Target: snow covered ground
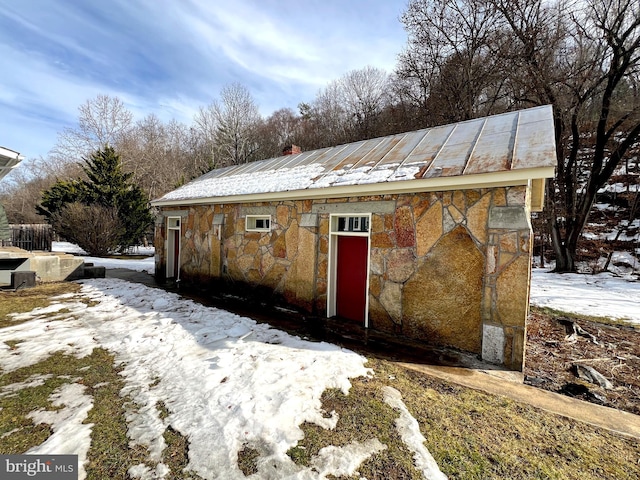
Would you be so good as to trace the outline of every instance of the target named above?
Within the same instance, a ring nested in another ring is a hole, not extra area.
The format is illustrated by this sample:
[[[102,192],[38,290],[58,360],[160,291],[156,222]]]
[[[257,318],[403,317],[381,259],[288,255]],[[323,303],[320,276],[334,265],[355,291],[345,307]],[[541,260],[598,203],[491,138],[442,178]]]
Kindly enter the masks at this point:
[[[124,259],[117,259],[93,257],[87,255],[81,248],[74,244],[67,242],[53,242],[52,251],[70,253],[77,255],[82,255],[85,259],[85,263],[92,263],[96,266],[103,266],[106,268],[124,268],[137,271],[146,272],[152,275],[155,271],[154,256],[154,247],[134,247],[130,253],[132,255],[147,255],[147,258],[134,260]]]
[[[163,434],[169,425],[189,439],[189,469],[204,478],[243,479],[244,475],[237,466],[237,454],[246,444],[259,452],[257,479],[324,479],[328,475],[351,476],[370,455],[387,447],[376,438],[339,447],[324,447],[307,468],[294,463],[285,453],[304,437],[299,425],[309,421],[325,428],[334,428],[338,419],[336,412],[324,412],[321,407],[321,393],[328,388],[337,388],[348,394],[351,378],[374,374],[365,365],[365,357],[331,344],[306,341],[252,320],[221,310],[204,306],[165,291],[117,279],[94,279],[83,282],[81,296],[93,301],[91,307],[69,294],[55,300],[52,306],[14,315],[21,323],[0,329],[0,366],[6,372],[37,363],[57,351],[82,358],[98,346],[113,352],[126,385],[121,393],[134,399],[126,413],[131,443],[148,448],[149,457],[145,464],[131,465],[128,472],[133,478],[162,479],[172,477],[161,458],[165,445]],[[32,412],[33,421],[50,424],[54,433],[46,442],[30,450],[34,454],[78,454],[80,464],[85,460],[90,444],[91,425],[84,422],[92,406],[92,398],[82,385],[71,380],[52,395],[51,402],[58,410]],[[390,390],[385,395],[390,406],[400,412],[402,420],[395,424],[425,478],[445,478],[426,448],[416,420],[410,415],[397,391]],[[0,390],[0,396],[42,382],[44,378],[32,378],[26,382],[7,386]],[[160,401],[170,414],[164,419],[156,407]]]
[[[627,320],[629,323],[640,324],[640,281],[629,276],[620,277],[608,272],[593,275],[589,274],[559,274],[551,273],[549,269],[534,268],[532,274],[531,297],[531,305],[548,307],[562,311]]]

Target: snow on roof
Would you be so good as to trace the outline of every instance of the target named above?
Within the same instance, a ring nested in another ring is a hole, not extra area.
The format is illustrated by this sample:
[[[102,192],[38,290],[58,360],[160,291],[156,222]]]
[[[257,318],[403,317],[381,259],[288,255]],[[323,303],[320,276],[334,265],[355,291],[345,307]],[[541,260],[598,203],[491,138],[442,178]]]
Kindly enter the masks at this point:
[[[232,197],[298,191],[308,191],[310,195],[313,189],[380,184],[390,185],[394,182],[418,181],[435,183],[445,177],[468,177],[481,174],[526,171],[530,178],[545,178],[550,176],[555,162],[555,147],[552,106],[542,106],[463,122],[290,155],[214,170],[154,201],[156,205],[176,204],[183,200],[208,199],[215,202]],[[531,170],[543,168],[544,172],[535,173]]]

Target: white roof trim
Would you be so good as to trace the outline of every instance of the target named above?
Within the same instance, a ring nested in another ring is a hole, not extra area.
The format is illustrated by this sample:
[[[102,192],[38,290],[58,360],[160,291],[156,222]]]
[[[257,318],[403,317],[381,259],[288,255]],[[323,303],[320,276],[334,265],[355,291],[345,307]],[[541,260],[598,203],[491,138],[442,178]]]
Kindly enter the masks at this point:
[[[0,147],[0,180],[5,176],[25,158],[19,153],[1,146]]]

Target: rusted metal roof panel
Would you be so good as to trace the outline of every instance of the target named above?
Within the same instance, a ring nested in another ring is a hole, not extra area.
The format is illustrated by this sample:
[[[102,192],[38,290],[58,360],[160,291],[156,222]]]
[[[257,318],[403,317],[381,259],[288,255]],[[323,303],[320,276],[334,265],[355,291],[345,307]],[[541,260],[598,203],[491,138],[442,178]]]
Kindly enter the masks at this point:
[[[330,182],[325,178],[334,175],[334,170],[336,169],[340,170],[339,166],[344,164],[345,168],[350,168],[359,156],[356,152],[362,148],[366,148],[366,141],[362,141],[345,145],[340,148],[331,148],[329,149],[333,155],[322,164],[322,170],[320,174],[313,178],[313,182],[310,188],[321,188],[321,186],[329,186]]]
[[[397,135],[380,139],[368,140],[355,152],[342,162],[334,167],[332,171],[328,173],[314,184],[312,188],[323,188],[331,186],[350,185],[373,183],[377,183],[386,179],[391,172],[382,173],[383,177],[372,173],[374,168],[385,156],[390,151],[397,145],[401,138]],[[352,164],[346,162],[353,159],[360,150],[367,151],[367,154],[361,156],[359,160]]]
[[[391,150],[395,148],[398,143],[402,138],[398,136],[390,136],[382,139],[377,145],[373,147],[369,153],[356,163],[355,168],[364,167],[369,167],[369,170],[375,167]]]
[[[398,135],[394,137],[397,141],[393,147],[382,157],[369,173],[369,183],[399,180],[401,175],[407,175],[406,169],[401,171],[401,165],[415,149],[425,136],[426,130]]]
[[[505,114],[506,115],[518,115],[519,119],[518,121],[519,125],[524,125],[541,121],[549,122],[553,123],[553,111],[551,105],[546,106],[526,109],[511,113]]]
[[[338,155],[336,157],[333,162],[327,165],[326,171],[339,171],[352,169],[359,162],[366,158],[376,146],[380,143],[381,139],[375,139],[359,142],[352,144],[354,148],[349,148],[349,146]]]
[[[421,178],[430,178],[444,176],[454,176],[461,175],[472,152],[485,120],[481,119],[462,123],[455,125],[451,133],[429,167]]]
[[[374,168],[388,168],[394,166],[399,166],[414,150],[419,143],[425,136],[425,130],[407,133],[397,135],[393,138],[397,140],[393,146],[394,147],[385,154]]]
[[[521,126],[516,141],[513,161],[511,168],[513,169],[534,168],[548,166],[549,162],[549,145],[555,145],[554,130],[548,131],[546,129],[528,128]],[[542,126],[547,122],[541,121],[528,124],[529,127]],[[555,150],[553,160],[555,165]]]
[[[488,117],[477,139],[476,144],[463,173],[468,175],[510,170],[511,166],[519,116],[517,112],[507,114]]]
[[[214,170],[157,200],[161,202],[183,199],[209,198],[326,188],[345,186],[434,179],[445,177],[469,176],[526,169],[544,168],[545,176],[555,164],[555,147],[552,106],[543,106],[459,123],[379,138],[241,165]]]
[[[488,173],[495,171],[505,171],[510,169],[511,160],[513,152],[513,135],[509,132],[503,132],[490,135],[481,135],[465,168],[464,173],[469,175],[473,174]]]
[[[421,178],[427,169],[430,167],[433,160],[438,154],[454,129],[453,124],[416,132],[412,132],[407,135],[415,135],[418,141],[416,145],[393,173],[388,178],[389,181],[400,181]]]
[[[285,168],[292,163],[300,160],[300,154],[296,154],[292,155],[284,156],[274,159],[271,165],[269,165],[269,169],[274,169]],[[248,170],[251,171],[259,171],[265,168],[265,167],[258,166],[258,170]],[[253,163],[259,163],[257,162],[250,162]]]
[[[208,172],[201,177],[200,176],[200,180],[210,179],[224,176],[226,173],[236,167],[230,166],[232,167],[225,167],[212,170]]]
[[[318,163],[322,163],[333,154],[329,150],[331,149],[321,149],[303,153],[297,156],[298,158],[294,159],[291,163],[286,166],[290,168],[301,165],[305,165]],[[287,159],[288,155],[283,158]]]
[[[218,177],[228,177],[242,174],[243,172],[249,168],[250,164],[246,163],[248,164],[237,165],[223,168],[221,173]]]

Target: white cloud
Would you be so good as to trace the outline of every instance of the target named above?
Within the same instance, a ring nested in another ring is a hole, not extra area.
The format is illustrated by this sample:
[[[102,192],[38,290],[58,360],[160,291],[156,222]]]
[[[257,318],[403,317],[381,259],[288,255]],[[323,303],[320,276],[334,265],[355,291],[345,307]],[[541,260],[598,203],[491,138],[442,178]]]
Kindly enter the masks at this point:
[[[198,107],[208,105],[225,85],[235,81],[245,85],[255,97],[264,116],[281,107],[295,107],[300,102],[312,100],[319,89],[348,71],[370,65],[391,71],[404,42],[404,36],[397,17],[404,6],[383,0],[354,0],[347,2],[335,0],[295,2],[291,0],[178,1],[114,0],[109,2],[35,1],[17,3],[0,0],[0,56],[3,60],[3,87],[0,91],[0,105],[4,113],[0,121],[0,144],[29,156],[45,155],[56,141],[55,133],[76,122],[78,106],[100,93],[120,97],[138,119],[152,112],[165,121],[172,118],[189,124]]]

